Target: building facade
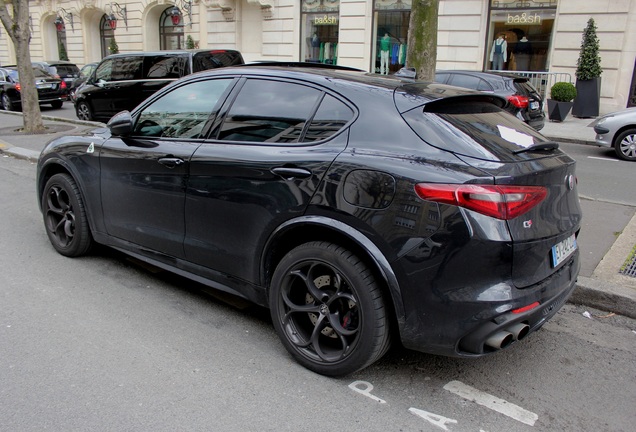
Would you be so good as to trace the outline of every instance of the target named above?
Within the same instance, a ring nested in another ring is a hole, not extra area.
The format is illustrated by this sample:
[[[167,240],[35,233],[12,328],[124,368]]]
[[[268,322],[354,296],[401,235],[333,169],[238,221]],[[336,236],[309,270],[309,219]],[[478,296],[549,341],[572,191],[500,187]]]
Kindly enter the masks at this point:
[[[59,59],[65,55],[80,66],[100,59],[113,51],[113,39],[119,52],[184,48],[190,43],[202,48],[232,48],[241,51],[246,61],[261,60],[305,61],[350,66],[380,73],[393,73],[406,64],[406,48],[411,0],[125,0],[117,2],[101,0],[32,0],[30,4],[31,56],[33,60]],[[636,0],[439,0],[437,68],[442,69],[501,70],[565,73],[573,79],[583,31],[590,16],[595,19],[600,42],[602,62],[601,111],[606,112],[636,105]],[[4,29],[0,29],[0,64],[16,63],[13,47]],[[498,36],[505,36],[505,51],[495,42]],[[492,55],[504,55],[505,62],[492,62]]]

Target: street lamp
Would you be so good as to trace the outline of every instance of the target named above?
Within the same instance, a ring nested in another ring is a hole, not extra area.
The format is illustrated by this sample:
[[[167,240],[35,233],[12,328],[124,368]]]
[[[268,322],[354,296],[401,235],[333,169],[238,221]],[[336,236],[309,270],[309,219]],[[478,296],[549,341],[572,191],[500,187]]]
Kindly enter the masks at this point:
[[[115,13],[123,19],[127,29],[127,13],[126,6],[122,6],[115,2],[110,2],[110,14],[107,15],[107,20],[109,25],[112,30],[115,30],[117,26],[117,18],[115,15]]]
[[[176,26],[180,24],[183,15],[182,10],[186,13],[189,21],[188,24],[192,28],[192,0],[178,0],[168,13],[171,19],[172,23]]]
[[[58,10],[58,14],[54,22],[55,27],[58,32],[65,30],[65,24],[64,17],[70,25],[73,32],[74,30],[74,25],[72,12],[68,12],[63,8],[60,7]]]

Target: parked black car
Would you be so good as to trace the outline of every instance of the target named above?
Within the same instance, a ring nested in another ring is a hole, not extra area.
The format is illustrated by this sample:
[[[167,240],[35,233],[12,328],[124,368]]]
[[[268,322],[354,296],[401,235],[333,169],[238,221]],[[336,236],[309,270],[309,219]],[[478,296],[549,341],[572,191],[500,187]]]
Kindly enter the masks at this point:
[[[201,49],[195,50],[140,52],[111,55],[103,59],[86,82],[76,89],[73,96],[77,117],[83,120],[107,121],[115,114],[123,110],[131,110],[148,97],[172,81],[194,72],[221,67],[244,64],[244,60],[238,51],[230,50],[220,50]]]
[[[59,60],[48,60],[46,61],[38,61],[32,62],[33,66],[38,67],[48,72],[52,75],[61,78],[65,82],[68,89],[70,89],[74,80],[79,77],[80,69],[76,64],[69,61]]]
[[[54,108],[61,108],[67,97],[66,84],[59,78],[53,76],[39,68],[34,67],[35,83],[37,90],[40,104],[50,104]],[[9,111],[21,109],[21,99],[20,92],[22,85],[20,82],[17,67],[5,67],[0,69],[0,98],[2,109]]]
[[[498,351],[539,328],[558,311],[573,290],[580,266],[577,245],[581,216],[575,176],[575,161],[559,150],[558,146],[502,109],[506,101],[501,97],[433,83],[412,82],[340,68],[317,68],[250,65],[192,74],[161,90],[131,112],[118,113],[106,127],[81,136],[54,139],[42,152],[37,167],[37,189],[47,234],[55,250],[68,257],[86,254],[94,243],[108,245],[144,261],[269,307],[276,332],[292,356],[309,369],[325,375],[343,375],[360,369],[381,358],[396,335],[407,348],[449,356],[478,357]]]
[[[74,94],[77,88],[87,80],[92,74],[95,70],[99,63],[100,62],[93,62],[85,65],[80,69],[78,77],[73,80],[69,92],[69,96],[71,100],[74,100]]]
[[[541,130],[545,124],[545,114],[543,108],[543,99],[540,94],[532,85],[527,78],[505,73],[455,70],[441,70],[436,72],[435,81],[455,86],[501,95],[508,100],[507,108],[511,113],[537,130]]]

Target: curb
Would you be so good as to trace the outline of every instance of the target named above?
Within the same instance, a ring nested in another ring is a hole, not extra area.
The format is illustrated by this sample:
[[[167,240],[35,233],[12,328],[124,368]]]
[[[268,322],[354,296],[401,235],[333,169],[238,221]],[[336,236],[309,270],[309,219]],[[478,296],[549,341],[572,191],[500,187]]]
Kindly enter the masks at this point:
[[[0,139],[0,154],[7,154],[20,159],[24,159],[28,160],[32,162],[37,162],[40,154],[41,153],[36,151],[13,146]]]
[[[603,281],[586,277],[579,276],[576,284],[576,288],[568,301],[570,303],[592,307],[611,312],[631,318],[636,319],[636,291],[632,289],[623,287]]]

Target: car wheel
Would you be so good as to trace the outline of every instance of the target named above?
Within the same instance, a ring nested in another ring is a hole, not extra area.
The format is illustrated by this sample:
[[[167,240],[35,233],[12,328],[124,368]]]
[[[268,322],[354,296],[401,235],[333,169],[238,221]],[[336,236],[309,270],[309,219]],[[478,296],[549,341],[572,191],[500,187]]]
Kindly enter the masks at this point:
[[[14,107],[9,97],[6,93],[3,93],[1,98],[2,108],[7,111],[11,111],[15,108]]]
[[[359,258],[345,248],[326,242],[310,242],[297,247],[288,253],[281,261],[274,272],[271,285],[269,302],[274,326],[284,346],[299,363],[312,371],[329,376],[342,376],[359,370],[375,362],[388,350],[390,343],[389,320],[381,290],[370,270]]]
[[[62,255],[73,257],[84,255],[89,251],[93,243],[87,219],[85,208],[77,185],[70,175],[60,173],[52,176],[46,183],[42,197],[42,208],[45,228],[50,241],[55,249]]]
[[[92,112],[89,106],[86,102],[82,101],[77,104],[76,110],[76,114],[78,118],[78,119],[83,120],[89,121],[93,120],[93,117]]]
[[[57,109],[62,108],[63,104],[63,101],[55,101],[51,103],[52,108]]]
[[[636,161],[636,129],[628,129],[617,136],[614,143],[614,147],[615,151],[619,158],[630,161]]]

